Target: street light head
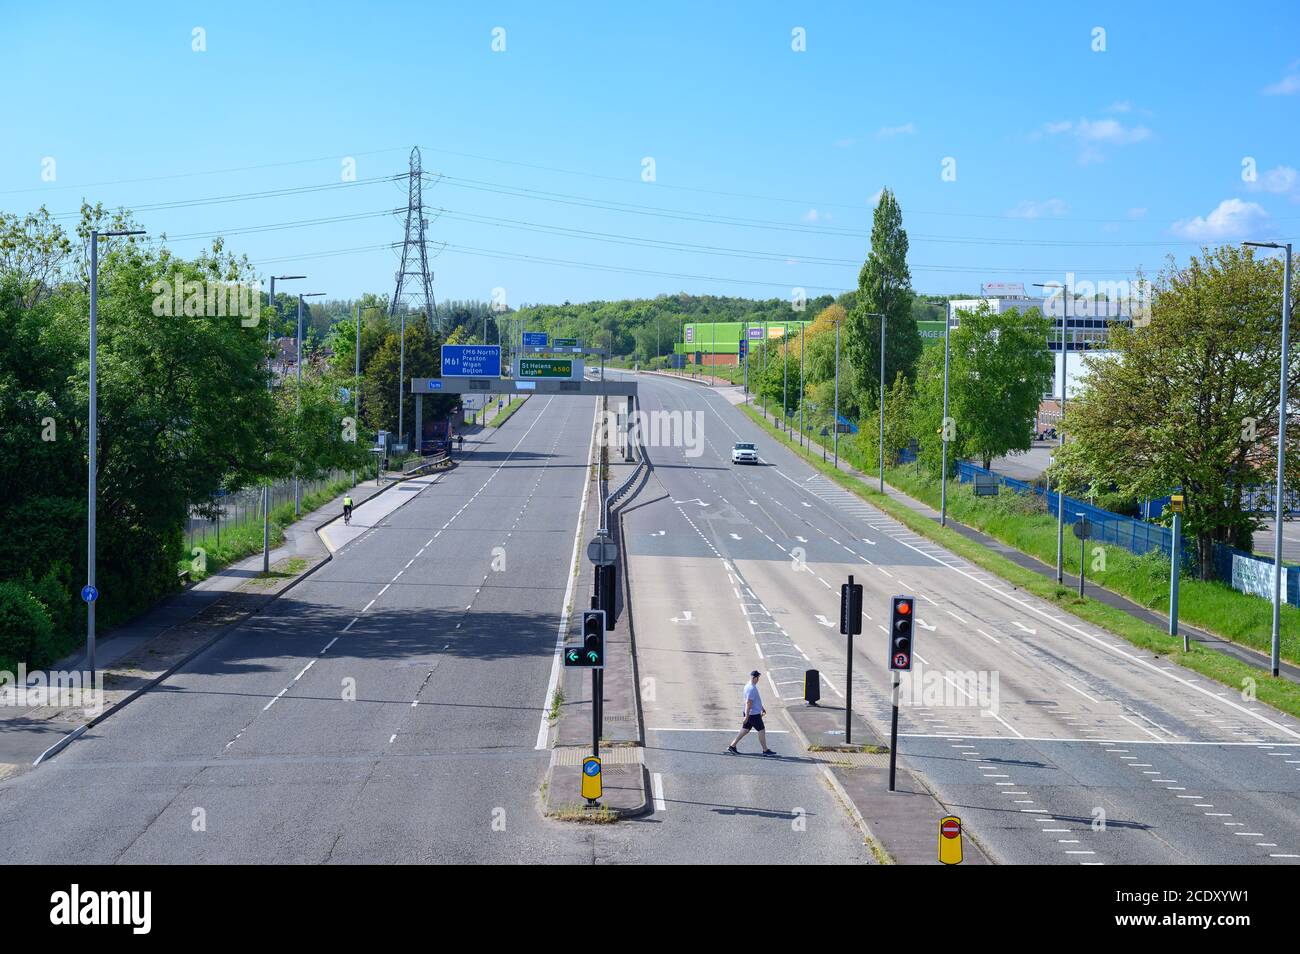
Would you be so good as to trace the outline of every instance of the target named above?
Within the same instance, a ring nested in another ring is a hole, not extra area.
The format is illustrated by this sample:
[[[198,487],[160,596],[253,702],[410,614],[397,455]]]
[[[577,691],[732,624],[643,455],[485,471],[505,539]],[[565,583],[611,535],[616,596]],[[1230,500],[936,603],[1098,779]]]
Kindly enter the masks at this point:
[[[303,275],[281,275],[277,276],[271,276],[278,281],[288,280],[303,279],[307,277]]]
[[[92,230],[97,237],[101,239],[113,237],[134,236],[147,234],[145,230],[124,230],[104,231]]]
[[[323,292],[310,292],[308,293],[300,293],[299,296],[300,298],[313,297],[318,297],[323,296],[327,293]]]

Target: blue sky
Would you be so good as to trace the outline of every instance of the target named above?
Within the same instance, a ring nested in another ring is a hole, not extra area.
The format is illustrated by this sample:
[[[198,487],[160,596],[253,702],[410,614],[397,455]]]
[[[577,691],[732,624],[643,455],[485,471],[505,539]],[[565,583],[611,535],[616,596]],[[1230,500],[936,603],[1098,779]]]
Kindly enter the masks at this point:
[[[132,207],[150,233],[178,236],[335,218],[227,238],[265,273],[298,271],[331,297],[391,291],[402,222],[385,212],[406,204],[404,184],[370,180],[405,172],[411,146],[423,147],[436,298],[488,298],[500,287],[510,305],[688,292],[786,298],[796,286],[814,294],[853,287],[867,249],[873,199],[883,185],[897,192],[910,237],[913,287],[928,293],[974,291],[984,281],[1120,280],[1211,243],[1300,237],[1300,8],[1284,3],[1250,9],[1196,1],[1163,11],[1119,3],[657,3],[651,4],[240,3],[22,4],[4,0],[0,57],[11,85],[0,120],[0,210],[74,213],[82,199]],[[159,209],[143,206],[315,186],[318,191]],[[355,159],[358,184],[341,187],[344,156]],[[192,254],[208,239],[176,240],[175,250]],[[794,29],[805,30],[806,50],[792,50]],[[504,29],[505,50],[492,50],[495,28]],[[945,159],[955,160],[955,180],[942,178]],[[642,181],[647,157],[654,161],[654,182]],[[207,50],[191,49],[199,27]]]

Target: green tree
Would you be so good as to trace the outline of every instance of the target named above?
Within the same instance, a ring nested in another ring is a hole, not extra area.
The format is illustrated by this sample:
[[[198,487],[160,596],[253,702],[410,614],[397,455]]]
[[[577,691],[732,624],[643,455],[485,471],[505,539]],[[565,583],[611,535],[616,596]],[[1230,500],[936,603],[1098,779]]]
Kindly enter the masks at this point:
[[[1037,309],[994,313],[983,303],[977,310],[959,312],[959,324],[951,331],[950,414],[954,419],[959,453],[979,459],[983,467],[988,468],[994,457],[1031,448],[1032,421],[1044,394],[1051,390],[1054,364],[1046,345],[1052,325]]]
[[[1149,324],[1131,329],[1113,328],[1110,340],[1113,356],[1087,358],[1087,375],[1068,404],[1063,426],[1067,439],[1055,468],[1065,484],[1115,490],[1134,499],[1157,497],[1178,489],[1184,495],[1186,528],[1197,540],[1201,576],[1211,575],[1213,544],[1219,542],[1249,549],[1258,520],[1241,506],[1245,487],[1270,481],[1276,453],[1278,429],[1277,395],[1280,360],[1282,267],[1279,261],[1255,259],[1253,251],[1226,246],[1194,256],[1184,269],[1169,268],[1155,287]],[[1285,461],[1287,486],[1296,487],[1300,457],[1300,438],[1289,428]],[[1291,356],[1289,389],[1300,387],[1300,363]]]
[[[902,212],[893,193],[885,188],[874,212],[870,252],[860,272],[856,300],[848,313],[844,344],[852,380],[851,405],[856,411],[879,406],[881,315],[886,316],[884,379],[892,382],[899,373],[913,378],[922,349],[922,342],[912,315],[913,294],[907,262],[908,238],[902,224]]]

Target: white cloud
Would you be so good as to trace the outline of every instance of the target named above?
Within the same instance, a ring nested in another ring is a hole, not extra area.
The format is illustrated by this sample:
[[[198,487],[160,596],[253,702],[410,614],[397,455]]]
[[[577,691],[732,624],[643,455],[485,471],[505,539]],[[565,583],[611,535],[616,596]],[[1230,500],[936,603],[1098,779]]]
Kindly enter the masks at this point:
[[[1111,104],[1107,111],[1122,113],[1128,113],[1132,111],[1132,105],[1130,101],[1126,100],[1122,100]]]
[[[909,122],[899,126],[887,127],[880,128],[877,133],[877,138],[890,138],[901,135],[910,135],[916,133],[916,128],[913,123]]]
[[[1078,160],[1083,165],[1104,161],[1105,157],[1101,147],[1123,146],[1144,141],[1151,137],[1151,129],[1142,125],[1127,126],[1115,118],[1081,119],[1049,122],[1043,125],[1041,132],[1051,136],[1067,136],[1075,140],[1080,149]]]
[[[1243,201],[1235,197],[1224,200],[1205,217],[1198,216],[1188,220],[1181,220],[1173,224],[1172,231],[1179,236],[1196,241],[1219,241],[1243,238],[1262,226],[1268,216],[1264,209],[1256,203]]]
[[[1264,88],[1263,93],[1267,95],[1293,95],[1300,91],[1300,72],[1297,71],[1300,66],[1300,61],[1295,61],[1288,65],[1285,76],[1279,81]]]
[[[821,212],[815,208],[809,210],[802,216],[802,220],[805,222],[830,221],[833,217],[830,212]]]
[[[1007,213],[1011,217],[1030,219],[1037,219],[1047,217],[1057,217],[1065,215],[1068,211],[1068,205],[1065,201],[1058,198],[1052,198],[1041,202],[1023,200]]]
[[[1290,194],[1295,190],[1300,177],[1296,169],[1288,166],[1278,166],[1259,175],[1256,181],[1248,183],[1247,187],[1253,191],[1262,191],[1277,194]]]
[[[873,208],[878,205],[883,194],[884,189],[883,187],[877,190],[871,197],[869,201]]]
[[[834,148],[848,148],[852,146],[856,143],[856,139],[852,137],[844,137],[833,142]]]
[[[1133,207],[1126,211],[1126,217],[1130,219],[1143,219],[1146,217],[1148,210],[1146,207]]]

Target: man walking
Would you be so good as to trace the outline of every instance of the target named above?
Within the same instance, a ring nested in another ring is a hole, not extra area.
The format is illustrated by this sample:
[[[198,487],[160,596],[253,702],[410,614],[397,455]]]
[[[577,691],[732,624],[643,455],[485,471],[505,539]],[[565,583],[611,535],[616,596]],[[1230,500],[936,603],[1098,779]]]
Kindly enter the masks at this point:
[[[743,722],[741,731],[726,749],[731,754],[738,754],[737,744],[752,730],[757,731],[764,756],[776,756],[775,752],[767,747],[765,725],[763,719],[765,712],[757,685],[760,678],[760,672],[755,670],[750,673],[750,679],[743,690]]]

